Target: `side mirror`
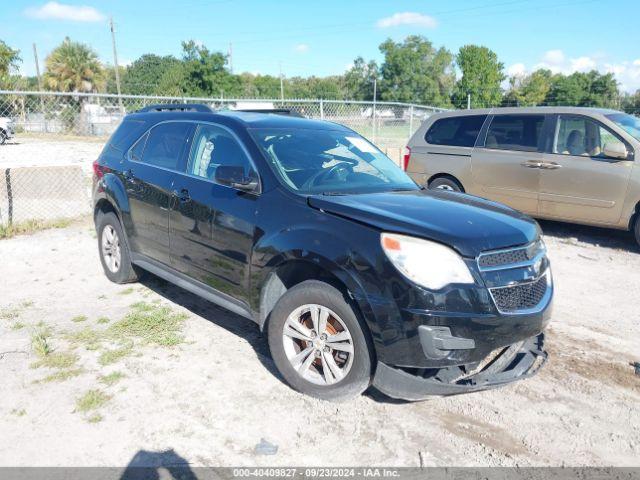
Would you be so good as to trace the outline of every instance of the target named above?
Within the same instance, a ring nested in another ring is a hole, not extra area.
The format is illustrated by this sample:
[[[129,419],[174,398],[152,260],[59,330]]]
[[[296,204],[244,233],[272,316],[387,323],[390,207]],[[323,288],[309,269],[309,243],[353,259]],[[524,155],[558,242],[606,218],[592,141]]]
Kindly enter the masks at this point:
[[[243,166],[221,166],[216,167],[215,175],[215,179],[217,183],[235,188],[242,191],[253,192],[257,190],[258,186],[258,179],[254,172],[251,172],[248,176],[244,174],[245,170]]]
[[[603,148],[603,154],[607,157],[622,160],[628,159],[628,153],[627,149],[623,143],[619,142],[610,142],[605,144]]]

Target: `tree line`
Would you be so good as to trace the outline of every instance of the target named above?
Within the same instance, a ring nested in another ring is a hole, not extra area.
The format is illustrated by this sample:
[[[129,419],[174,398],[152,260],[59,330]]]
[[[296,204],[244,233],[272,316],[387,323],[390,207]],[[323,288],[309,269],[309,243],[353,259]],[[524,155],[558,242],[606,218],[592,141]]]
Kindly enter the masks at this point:
[[[341,75],[280,78],[276,76],[246,73],[235,74],[230,71],[228,56],[191,40],[182,42],[181,56],[144,54],[128,66],[119,67],[122,94],[242,98],[300,98],[357,100],[372,101],[374,94],[374,80],[377,100],[422,104],[445,108],[556,105],[602,107],[623,109],[634,113],[640,111],[640,89],[633,94],[621,92],[613,73],[603,74],[595,70],[567,75],[540,69],[525,75],[508,77],[495,52],[483,46],[465,45],[455,54],[444,47],[437,47],[425,37],[412,35],[399,42],[388,39],[379,46],[383,59],[381,64],[357,56],[350,68]],[[67,38],[45,58],[42,88],[54,91],[116,93],[115,68],[100,62],[97,53],[89,46]],[[38,90],[38,78],[20,76],[15,73],[21,62],[21,53],[0,39],[0,88]]]

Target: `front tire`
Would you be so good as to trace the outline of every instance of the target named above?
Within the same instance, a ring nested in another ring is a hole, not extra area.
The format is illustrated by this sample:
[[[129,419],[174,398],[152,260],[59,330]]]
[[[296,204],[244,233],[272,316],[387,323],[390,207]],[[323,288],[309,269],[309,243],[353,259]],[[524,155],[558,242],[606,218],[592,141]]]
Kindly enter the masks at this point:
[[[98,214],[96,221],[96,225],[98,237],[98,246],[100,259],[106,276],[114,283],[122,284],[134,282],[138,280],[138,275],[131,261],[130,253],[128,247],[121,224],[117,216],[112,212]]]
[[[278,369],[288,384],[297,391],[321,399],[335,401],[346,400],[360,395],[370,386],[373,361],[369,343],[353,306],[338,289],[322,281],[310,280],[294,286],[282,296],[270,314],[268,326],[268,341],[272,357]]]
[[[455,180],[455,179],[447,177],[440,177],[431,181],[427,187],[431,190],[443,190],[459,192],[464,192],[464,191],[460,183]]]

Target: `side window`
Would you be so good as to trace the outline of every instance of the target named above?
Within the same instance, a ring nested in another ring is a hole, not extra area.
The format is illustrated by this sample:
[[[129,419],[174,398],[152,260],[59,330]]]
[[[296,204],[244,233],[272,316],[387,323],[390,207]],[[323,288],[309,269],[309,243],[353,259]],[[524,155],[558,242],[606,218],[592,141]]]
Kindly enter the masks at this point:
[[[142,156],[142,161],[145,163],[165,168],[174,170],[178,169],[181,154],[188,139],[192,124],[185,122],[169,122],[160,124],[155,127],[149,132]]]
[[[188,173],[192,175],[199,176],[214,181],[216,169],[220,166],[243,166],[247,175],[252,169],[251,164],[244,151],[236,139],[226,130],[220,127],[209,125],[200,125],[197,130],[192,147],[188,167]]]
[[[142,161],[142,157],[148,136],[148,133],[147,133],[137,141],[131,149],[129,153],[131,160],[138,161]]]
[[[496,115],[493,119],[487,133],[485,144],[486,148],[534,152],[541,150],[540,142],[542,138],[541,134],[545,118],[544,115]]]
[[[556,134],[554,142],[553,152],[558,154],[578,156],[595,157],[605,158],[604,151],[605,145],[621,144],[624,148],[625,144],[616,135],[598,123],[585,117],[567,116],[560,116],[556,128]]]
[[[486,115],[473,115],[471,116],[459,116],[437,120],[429,129],[425,135],[425,139],[429,144],[438,145],[472,147],[474,146],[478,135],[486,118]]]

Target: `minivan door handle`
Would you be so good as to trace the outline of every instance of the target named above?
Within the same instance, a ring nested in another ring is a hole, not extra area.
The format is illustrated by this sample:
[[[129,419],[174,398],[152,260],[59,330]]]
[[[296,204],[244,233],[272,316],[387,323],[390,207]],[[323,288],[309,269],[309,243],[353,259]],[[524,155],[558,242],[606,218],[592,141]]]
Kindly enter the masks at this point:
[[[187,189],[182,189],[180,190],[174,190],[172,195],[176,196],[180,203],[186,203],[192,200]]]
[[[521,166],[528,168],[539,168],[542,166],[542,162],[531,161],[528,161],[521,163]]]
[[[556,169],[562,168],[562,165],[559,164],[555,162],[547,162],[549,163],[544,162],[546,163],[541,163],[540,168],[545,169],[551,170]]]

